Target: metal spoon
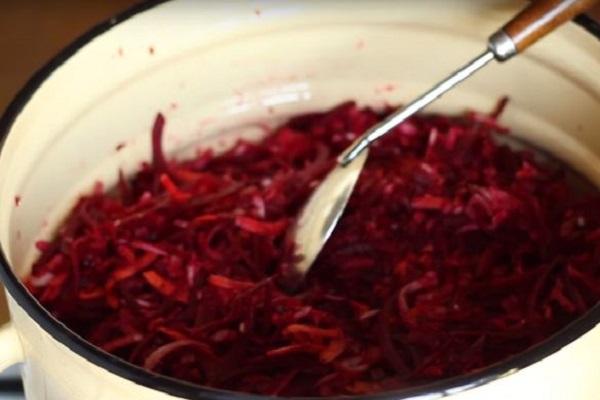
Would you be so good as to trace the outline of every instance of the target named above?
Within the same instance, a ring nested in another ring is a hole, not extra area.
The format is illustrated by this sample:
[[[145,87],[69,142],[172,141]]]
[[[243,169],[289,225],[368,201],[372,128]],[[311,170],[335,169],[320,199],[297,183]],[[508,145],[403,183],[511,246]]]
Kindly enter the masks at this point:
[[[291,290],[297,289],[333,231],[343,212],[366,161],[370,144],[385,135],[408,118],[435,100],[493,60],[505,61],[518,54],[543,37],[567,21],[591,8],[599,0],[538,0],[529,5],[502,28],[489,37],[487,48],[483,53],[412,102],[390,115],[387,119],[371,128],[353,143],[338,159],[338,163],[314,192],[302,211],[291,232],[295,240],[297,260],[288,270],[284,271],[284,285]]]

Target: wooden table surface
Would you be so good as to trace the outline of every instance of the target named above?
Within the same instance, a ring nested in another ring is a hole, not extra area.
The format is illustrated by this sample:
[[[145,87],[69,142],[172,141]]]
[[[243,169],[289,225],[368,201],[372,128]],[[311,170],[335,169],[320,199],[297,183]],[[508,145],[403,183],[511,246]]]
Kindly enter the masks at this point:
[[[4,110],[8,103],[31,75],[61,49],[96,23],[102,21],[140,1],[135,0],[0,0],[2,2],[0,16],[0,52],[3,56],[0,65],[0,110]],[[6,317],[3,295],[0,290],[0,324]],[[600,21],[600,6],[593,13]]]

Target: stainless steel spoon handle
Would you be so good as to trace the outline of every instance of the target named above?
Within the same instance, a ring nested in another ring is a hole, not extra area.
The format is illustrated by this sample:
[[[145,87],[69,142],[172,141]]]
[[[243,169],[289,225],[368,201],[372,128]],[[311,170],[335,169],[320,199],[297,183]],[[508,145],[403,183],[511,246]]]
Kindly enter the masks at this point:
[[[373,142],[388,133],[394,128],[444,94],[493,60],[495,56],[492,50],[486,50],[486,51],[463,67],[453,73],[447,78],[419,97],[404,107],[391,114],[385,120],[369,129],[350,149],[342,154],[338,162],[343,166],[348,165],[352,161]]]
[[[499,61],[505,61],[521,52],[558,27],[578,14],[589,9],[600,0],[539,0],[527,6],[508,23],[489,38],[487,50],[475,59],[453,73],[447,78],[406,106],[391,114],[387,119],[371,128],[345,152],[341,155],[338,161],[341,166],[346,166],[375,141],[389,132],[397,126],[486,65],[495,58]]]

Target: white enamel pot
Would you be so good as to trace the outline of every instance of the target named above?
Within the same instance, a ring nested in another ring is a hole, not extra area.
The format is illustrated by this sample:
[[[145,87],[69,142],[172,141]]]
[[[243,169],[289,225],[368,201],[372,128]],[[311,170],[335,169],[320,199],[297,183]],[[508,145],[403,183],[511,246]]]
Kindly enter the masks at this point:
[[[147,3],[92,30],[53,60],[30,81],[9,108],[0,123],[0,132],[4,140],[0,155],[0,274],[8,292],[11,322],[0,329],[0,369],[22,361],[24,387],[29,400],[145,400],[256,397],[198,387],[151,374],[100,351],[75,335],[44,311],[17,280],[26,275],[35,255],[34,241],[49,236],[81,191],[89,190],[96,179],[112,185],[119,167],[131,173],[141,160],[149,158],[149,130],[158,110],[167,115],[166,150],[182,157],[201,142],[224,147],[237,133],[255,137],[263,133],[262,127],[297,113],[323,109],[350,98],[375,105],[405,101],[481,50],[488,35],[523,4],[517,1],[484,0],[424,1],[370,0],[226,1],[179,0]],[[568,25],[520,57],[504,65],[491,66],[431,108],[451,113],[470,108],[489,110],[501,95],[510,95],[511,101],[502,121],[517,134],[560,157],[600,185],[600,41],[600,27],[584,18]],[[600,399],[600,310],[599,306],[541,345],[507,361],[473,374],[401,392],[376,395],[370,398],[471,400],[478,399]]]

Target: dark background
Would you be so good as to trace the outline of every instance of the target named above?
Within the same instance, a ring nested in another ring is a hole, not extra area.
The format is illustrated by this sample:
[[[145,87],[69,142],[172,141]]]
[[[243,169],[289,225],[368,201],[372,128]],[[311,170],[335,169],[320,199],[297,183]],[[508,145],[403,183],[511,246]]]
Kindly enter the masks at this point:
[[[138,2],[134,0],[0,0],[0,109],[4,110],[7,104],[20,88],[36,69],[40,67],[68,43],[95,24]]]

